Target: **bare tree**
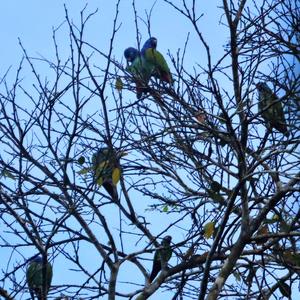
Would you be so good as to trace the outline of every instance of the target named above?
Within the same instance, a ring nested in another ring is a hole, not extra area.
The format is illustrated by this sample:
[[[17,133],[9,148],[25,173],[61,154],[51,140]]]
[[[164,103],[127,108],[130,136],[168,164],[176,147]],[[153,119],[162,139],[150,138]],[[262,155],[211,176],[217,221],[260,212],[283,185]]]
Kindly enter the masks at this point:
[[[178,12],[178,18],[185,18],[191,23],[198,39],[198,47],[207,54],[202,61],[196,64],[192,73],[185,68],[184,61],[189,42],[175,55],[165,56],[172,64],[173,84],[165,84],[152,76],[149,82],[144,82],[147,93],[139,99],[135,98],[136,74],[131,74],[123,63],[114,56],[113,49],[119,26],[119,0],[117,0],[109,50],[105,53],[100,51],[85,39],[86,26],[95,13],[87,14],[87,7],[82,12],[79,26],[72,22],[66,9],[66,24],[69,30],[70,46],[69,57],[63,61],[56,35],[61,27],[53,31],[56,60],[31,57],[20,42],[24,55],[12,84],[8,73],[1,79],[0,102],[0,169],[1,173],[0,194],[1,246],[11,253],[7,261],[1,261],[1,296],[6,299],[17,299],[29,292],[24,278],[29,257],[39,254],[48,258],[54,269],[53,283],[47,297],[61,299],[135,298],[140,300],[167,291],[171,299],[279,299],[282,295],[290,299],[297,291],[300,270],[299,147],[299,57],[299,10],[296,1],[231,1],[223,0],[220,9],[220,28],[229,32],[223,55],[217,57],[214,49],[206,40],[199,24],[206,7],[197,8],[196,1],[162,1]],[[259,95],[255,85],[259,82],[266,82],[276,100],[265,111],[280,101],[283,108],[289,136],[269,127],[257,107]],[[168,266],[162,263],[162,269],[151,284],[149,280],[154,252],[162,250],[161,239],[168,235],[172,236],[172,255]],[[140,16],[133,1],[138,46],[142,43],[138,22]],[[118,195],[103,188],[105,182],[118,188]],[[23,74],[32,72],[33,78],[29,86],[23,79]],[[41,65],[48,67],[50,73],[45,75],[38,70]],[[110,155],[102,160],[97,158],[104,150]],[[151,13],[148,22],[151,35]]]

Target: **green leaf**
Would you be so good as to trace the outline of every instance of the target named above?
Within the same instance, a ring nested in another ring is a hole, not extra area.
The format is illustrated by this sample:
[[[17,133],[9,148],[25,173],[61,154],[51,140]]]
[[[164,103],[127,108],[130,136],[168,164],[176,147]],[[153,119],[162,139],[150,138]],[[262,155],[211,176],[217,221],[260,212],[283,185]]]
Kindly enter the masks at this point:
[[[209,222],[205,224],[204,227],[204,237],[207,239],[211,238],[214,232],[215,228],[215,223],[213,222]]]
[[[164,212],[168,212],[169,208],[168,205],[166,205],[164,206],[162,211]]]
[[[112,181],[114,185],[117,185],[118,181],[119,182],[121,174],[121,172],[120,168],[114,168],[114,169],[112,173]]]
[[[83,165],[85,162],[85,157],[84,156],[80,156],[77,161],[80,165]]]

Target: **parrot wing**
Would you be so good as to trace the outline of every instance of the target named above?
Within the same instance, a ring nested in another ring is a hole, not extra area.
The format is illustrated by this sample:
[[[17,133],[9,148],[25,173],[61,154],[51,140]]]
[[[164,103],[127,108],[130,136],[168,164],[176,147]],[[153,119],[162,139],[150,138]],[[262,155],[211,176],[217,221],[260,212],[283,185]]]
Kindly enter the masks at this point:
[[[161,270],[167,267],[167,263],[170,259],[172,255],[172,249],[170,244],[172,239],[171,236],[167,236],[162,240],[161,247],[155,251],[155,255],[154,256],[152,270],[149,278],[150,284]]]
[[[51,264],[48,261],[46,265],[46,270],[44,270],[44,267],[43,262],[39,261],[31,261],[27,269],[26,276],[28,286],[31,294],[33,294],[33,292],[37,295],[38,299],[42,299],[44,295],[42,294],[47,295],[51,285],[52,277],[53,273]],[[46,284],[45,288],[45,292],[43,294],[43,285]],[[45,281],[44,275],[46,276],[46,280]]]
[[[285,118],[282,104],[279,100],[275,93],[264,83],[259,83],[258,86],[259,95],[258,110],[261,115],[270,129],[274,128],[287,136],[289,135]]]
[[[104,187],[113,200],[117,200],[118,198],[117,190],[116,185],[119,179],[114,183],[114,177],[113,179],[114,170],[118,169],[120,176],[121,172],[121,168],[119,164],[119,158],[117,158],[117,154],[113,152],[108,148],[101,148],[93,155],[92,160],[94,172],[94,179],[95,183],[99,185]]]
[[[143,56],[145,60],[149,65],[150,66],[152,66],[153,72],[152,70],[152,75],[167,83],[172,83],[173,81],[171,73],[168,65],[165,59],[161,53],[154,49],[150,48],[145,51],[145,52]]]

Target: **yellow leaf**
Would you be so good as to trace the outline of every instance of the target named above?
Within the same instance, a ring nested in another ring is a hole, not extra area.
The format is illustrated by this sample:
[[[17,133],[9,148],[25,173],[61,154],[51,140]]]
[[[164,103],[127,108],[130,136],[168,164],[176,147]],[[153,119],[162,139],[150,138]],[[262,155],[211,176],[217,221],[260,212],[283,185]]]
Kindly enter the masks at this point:
[[[211,238],[213,234],[215,229],[215,225],[214,222],[209,222],[205,224],[204,227],[204,237],[207,239]]]
[[[117,92],[121,92],[123,88],[123,83],[120,77],[117,77],[115,84],[115,88],[119,91]]]
[[[119,182],[121,174],[121,172],[120,168],[114,168],[114,169],[112,173],[112,181],[114,185],[117,185],[118,181]]]

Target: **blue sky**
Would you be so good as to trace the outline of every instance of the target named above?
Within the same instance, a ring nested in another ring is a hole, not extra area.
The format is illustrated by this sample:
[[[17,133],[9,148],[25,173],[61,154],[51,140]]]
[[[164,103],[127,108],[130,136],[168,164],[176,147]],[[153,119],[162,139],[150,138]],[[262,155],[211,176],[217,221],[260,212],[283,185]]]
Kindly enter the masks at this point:
[[[64,22],[65,13],[63,5],[65,2],[71,18],[79,24],[80,17],[79,13],[85,5],[86,1],[39,1],[35,0],[23,1],[0,1],[0,12],[1,40],[5,41],[1,49],[0,67],[2,71],[17,63],[22,55],[17,38],[21,39],[29,53],[33,55],[40,54],[46,57],[53,55],[52,30]],[[201,61],[201,51],[196,42],[192,27],[179,13],[161,1],[156,1],[152,13],[151,24],[152,34],[158,38],[158,47],[163,52],[169,50],[175,54],[178,49],[182,48],[189,32],[192,32],[190,38],[190,45],[187,55],[187,64],[193,64]],[[87,12],[91,12],[98,8],[98,14],[91,21],[86,32],[86,40],[101,50],[107,50],[115,11],[115,1],[97,1],[93,0],[88,2]],[[119,23],[122,23],[116,41],[114,53],[118,59],[122,58],[124,48],[131,45],[136,46],[136,34],[133,16],[132,1],[121,1]],[[213,0],[205,5],[205,14],[200,22],[203,26],[204,37],[210,42],[211,46],[217,48],[221,51],[224,44],[220,37],[223,33],[218,24],[220,17]],[[137,0],[136,4],[139,16],[146,21],[146,10],[148,13],[155,1],[150,1]],[[142,42],[148,37],[146,25],[139,19],[140,30],[143,37]],[[68,45],[67,36],[61,35],[61,43]]]

